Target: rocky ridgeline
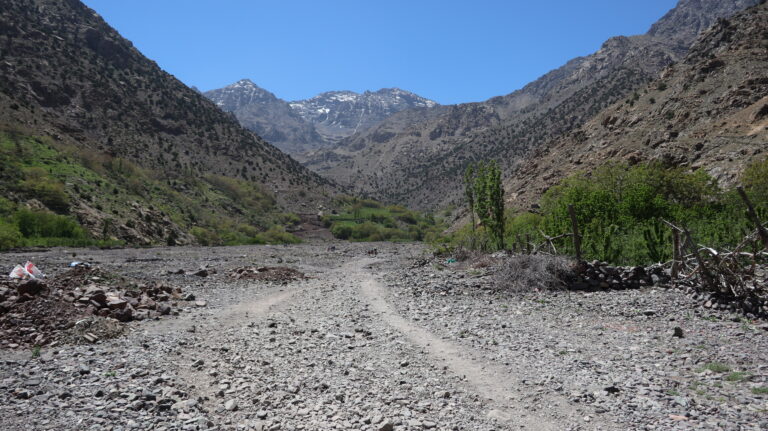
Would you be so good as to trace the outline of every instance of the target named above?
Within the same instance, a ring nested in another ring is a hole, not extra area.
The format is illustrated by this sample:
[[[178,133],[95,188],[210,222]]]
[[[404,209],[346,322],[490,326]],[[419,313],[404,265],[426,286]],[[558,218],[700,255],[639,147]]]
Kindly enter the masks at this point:
[[[0,285],[0,331],[7,346],[13,348],[23,344],[36,345],[46,345],[58,340],[63,332],[80,332],[82,340],[93,343],[99,340],[98,331],[79,331],[78,323],[91,316],[110,318],[123,323],[151,319],[170,314],[177,315],[179,307],[185,302],[194,301],[195,297],[190,293],[184,293],[181,288],[158,282],[141,283],[113,275],[98,268],[78,266],[50,280],[33,279],[21,281],[7,281]],[[196,301],[195,306],[206,306],[204,301]]]

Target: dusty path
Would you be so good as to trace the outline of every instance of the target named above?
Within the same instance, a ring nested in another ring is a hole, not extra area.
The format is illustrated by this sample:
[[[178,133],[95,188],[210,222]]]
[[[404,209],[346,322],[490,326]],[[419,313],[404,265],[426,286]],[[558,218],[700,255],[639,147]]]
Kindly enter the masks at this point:
[[[410,342],[428,351],[434,360],[444,364],[453,373],[464,378],[471,389],[489,401],[488,416],[503,420],[508,426],[523,429],[550,430],[561,430],[567,428],[567,423],[575,423],[575,410],[560,407],[565,400],[554,400],[550,399],[546,409],[547,415],[534,413],[533,406],[527,406],[515,401],[521,397],[521,393],[514,388],[520,378],[511,375],[505,370],[479,358],[478,354],[466,348],[442,339],[422,327],[417,325],[398,314],[386,300],[386,288],[364,268],[374,260],[361,260],[347,265],[348,274],[361,286],[361,291],[371,304],[374,311],[388,323],[407,336]]]
[[[386,289],[376,278],[370,265],[383,259],[352,258],[336,268],[317,271],[313,279],[291,288],[268,291],[216,311],[196,331],[196,342],[178,372],[199,398],[237,406],[237,410],[220,410],[225,416],[235,417],[240,425],[253,428],[273,426],[276,421],[296,428],[387,429],[388,424],[400,429],[509,429],[548,430],[582,429],[579,413],[557,397],[537,398],[534,403],[521,402],[522,394],[515,388],[520,378],[486,360],[476,352],[441,338],[399,315],[385,299]],[[264,364],[260,371],[262,384],[254,388],[255,381],[247,375],[233,381],[246,364]],[[251,402],[244,401],[243,392],[262,395]],[[296,407],[279,405],[274,399],[285,401],[286,395]],[[341,390],[329,398],[327,391],[337,387]],[[330,414],[321,406],[331,403]]]

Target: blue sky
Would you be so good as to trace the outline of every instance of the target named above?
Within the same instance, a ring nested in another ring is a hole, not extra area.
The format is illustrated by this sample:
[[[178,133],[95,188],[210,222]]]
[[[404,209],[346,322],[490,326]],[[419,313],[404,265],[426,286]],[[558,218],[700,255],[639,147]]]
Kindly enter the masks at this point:
[[[188,85],[207,90],[221,87],[243,78],[249,78],[262,87],[287,100],[303,99],[328,90],[375,90],[386,87],[400,87],[445,104],[478,101],[509,93],[574,57],[594,52],[610,36],[640,34],[676,4],[676,0],[645,0],[640,2],[621,0],[465,0],[216,0],[83,0],[147,56]]]

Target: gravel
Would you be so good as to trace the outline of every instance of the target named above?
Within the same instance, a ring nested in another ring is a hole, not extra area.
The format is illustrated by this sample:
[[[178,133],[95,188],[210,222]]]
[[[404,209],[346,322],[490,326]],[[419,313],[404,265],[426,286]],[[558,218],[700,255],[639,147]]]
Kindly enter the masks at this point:
[[[70,260],[86,261],[124,277],[179,286],[196,297],[195,303],[173,315],[123,324],[123,335],[89,344],[60,344],[39,348],[0,349],[0,416],[3,429],[166,430],[492,430],[525,429],[581,430],[668,429],[766,429],[768,358],[766,324],[706,309],[680,292],[656,288],[588,293],[551,292],[517,297],[494,288],[493,267],[473,268],[460,264],[436,265],[419,245],[337,243],[331,251],[327,243],[289,246],[199,247],[109,250],[61,249],[0,255],[0,268],[29,259],[52,276],[65,271]],[[238,268],[278,267],[294,269],[307,277],[279,281],[232,278]]]
[[[479,354],[489,362],[505,365],[507,372],[520,378],[531,394],[539,391],[564,394],[573,404],[587,406],[590,418],[602,418],[619,424],[618,429],[768,429],[768,397],[764,392],[768,384],[768,325],[763,321],[746,319],[741,315],[709,310],[680,290],[657,288],[592,292],[549,292],[522,296],[498,289],[493,269],[434,263],[416,268],[389,268],[382,276],[389,289],[388,299],[400,314],[439,335]]]

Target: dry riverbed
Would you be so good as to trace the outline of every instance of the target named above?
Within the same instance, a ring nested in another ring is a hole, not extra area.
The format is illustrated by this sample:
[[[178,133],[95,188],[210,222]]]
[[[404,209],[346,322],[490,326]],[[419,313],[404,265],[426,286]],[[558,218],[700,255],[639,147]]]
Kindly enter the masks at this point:
[[[174,308],[174,314],[125,324],[122,336],[90,343],[63,343],[34,350],[31,346],[0,349],[0,428],[11,430],[186,430],[209,429],[276,430],[487,430],[768,429],[768,332],[764,323],[738,320],[724,313],[704,310],[679,292],[655,288],[616,292],[529,295],[521,298],[494,289],[489,269],[462,264],[437,265],[419,245],[336,243],[333,251],[326,244],[209,248],[192,247],[112,250],[67,249],[0,255],[0,269],[31,260],[52,276],[63,273],[72,260],[89,261],[103,270],[137,280],[167,283],[195,296],[196,302]],[[264,267],[294,268],[307,278],[271,279]],[[192,275],[206,267],[206,276]],[[367,253],[376,246],[378,255]]]

